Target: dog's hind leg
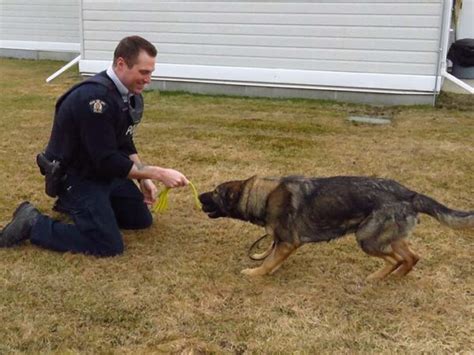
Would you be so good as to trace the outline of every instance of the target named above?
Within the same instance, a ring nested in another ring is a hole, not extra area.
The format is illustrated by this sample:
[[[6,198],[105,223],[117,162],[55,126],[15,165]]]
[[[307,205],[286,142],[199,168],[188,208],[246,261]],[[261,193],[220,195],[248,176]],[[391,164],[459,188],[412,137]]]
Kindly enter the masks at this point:
[[[271,253],[264,261],[259,267],[254,268],[250,268],[242,270],[243,274],[251,276],[260,276],[273,273],[280,267],[284,260],[286,260],[297,247],[292,244],[284,242],[280,242],[275,245]]]
[[[390,228],[387,228],[384,222],[380,223],[377,214],[373,215],[362,224],[356,233],[356,238],[361,249],[370,256],[381,258],[385,261],[386,265],[379,270],[369,275],[366,280],[370,281],[383,279],[398,268],[403,263],[403,258],[391,251],[387,251],[384,247],[386,243],[382,243],[382,240],[390,236],[391,232]]]
[[[393,272],[401,276],[407,274],[413,267],[419,257],[408,249],[408,245],[404,238],[408,236],[411,229],[416,225],[416,214],[404,204],[394,204],[373,212],[361,225],[356,233],[357,240],[362,249],[368,254],[372,256],[379,257],[385,260],[386,264],[383,268],[373,273],[366,278],[369,280],[376,280],[384,278]]]
[[[408,243],[404,240],[397,240],[393,242],[392,241],[391,246],[394,252],[401,256],[404,259],[402,265],[392,274],[399,277],[404,276],[410,272],[419,260],[421,258],[409,248]]]
[[[386,265],[382,268],[366,277],[366,281],[371,281],[380,280],[384,278],[401,266],[403,259],[399,256],[394,253],[386,253],[388,254],[380,253],[381,254],[373,253],[369,254],[369,255],[381,258],[385,260]]]

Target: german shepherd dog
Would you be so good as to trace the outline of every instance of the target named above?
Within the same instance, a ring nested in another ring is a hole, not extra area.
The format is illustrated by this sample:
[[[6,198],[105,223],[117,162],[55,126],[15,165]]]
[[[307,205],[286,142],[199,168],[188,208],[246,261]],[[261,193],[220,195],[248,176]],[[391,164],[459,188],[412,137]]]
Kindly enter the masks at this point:
[[[392,273],[398,276],[403,276],[410,272],[419,259],[418,255],[410,248],[406,239],[417,223],[417,213],[429,214],[443,224],[453,228],[474,228],[474,211],[468,212],[452,210],[429,197],[411,190],[392,180],[359,176],[341,176],[322,178],[308,178],[297,176],[275,178],[254,176],[246,180],[224,182],[211,191],[199,195],[203,210],[210,218],[227,217],[247,221],[265,228],[267,234],[274,239],[271,245],[264,253],[252,255],[254,260],[265,260],[259,267],[242,270],[245,275],[262,275],[274,273],[286,258],[299,247],[306,243],[328,241],[354,232],[358,243],[368,255],[383,259],[386,264],[383,268],[369,275],[367,279],[372,280],[381,279]]]

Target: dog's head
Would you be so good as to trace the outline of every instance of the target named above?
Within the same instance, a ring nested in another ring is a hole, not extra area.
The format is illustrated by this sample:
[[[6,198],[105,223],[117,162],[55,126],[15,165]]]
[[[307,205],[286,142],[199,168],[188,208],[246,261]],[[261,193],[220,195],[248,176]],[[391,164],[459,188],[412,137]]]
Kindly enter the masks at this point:
[[[199,199],[202,204],[202,210],[211,218],[227,217],[234,218],[241,218],[241,214],[239,211],[239,203],[246,180],[234,181],[225,182],[219,185],[212,191],[206,192],[199,195]]]

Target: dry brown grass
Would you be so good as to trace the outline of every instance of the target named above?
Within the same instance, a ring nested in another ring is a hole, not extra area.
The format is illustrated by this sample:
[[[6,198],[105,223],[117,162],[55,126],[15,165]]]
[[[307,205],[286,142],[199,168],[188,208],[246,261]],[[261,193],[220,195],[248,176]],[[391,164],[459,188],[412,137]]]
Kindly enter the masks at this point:
[[[424,216],[412,239],[413,246],[424,257],[410,275],[402,280],[391,278],[379,283],[366,283],[363,278],[380,266],[380,262],[365,255],[351,237],[329,243],[305,246],[297,251],[274,276],[250,279],[240,275],[240,270],[254,264],[246,257],[247,247],[263,232],[255,226],[231,220],[212,221],[194,209],[190,190],[170,191],[170,211],[158,217],[151,230],[125,233],[127,249],[123,256],[105,259],[44,251],[28,244],[0,252],[0,352],[104,353],[199,352],[254,353],[294,352],[315,353],[448,353],[473,351],[473,231],[453,231]],[[470,96],[443,96],[438,108],[422,107],[379,108],[304,100],[275,100],[215,97],[150,92],[146,94],[146,117],[135,138],[144,161],[183,170],[202,192],[225,180],[248,177],[254,174],[269,175],[302,174],[316,176],[360,174],[394,178],[455,208],[474,209],[474,103]],[[0,224],[4,224],[19,201],[29,199],[49,213],[52,201],[44,195],[42,181],[34,162],[34,156],[47,143],[55,99],[79,77],[71,71],[47,86],[43,80],[63,64],[56,62],[36,62],[0,59],[1,116],[0,123],[0,182],[3,186],[0,203]],[[391,126],[354,125],[345,119],[350,114],[381,114],[394,116]]]

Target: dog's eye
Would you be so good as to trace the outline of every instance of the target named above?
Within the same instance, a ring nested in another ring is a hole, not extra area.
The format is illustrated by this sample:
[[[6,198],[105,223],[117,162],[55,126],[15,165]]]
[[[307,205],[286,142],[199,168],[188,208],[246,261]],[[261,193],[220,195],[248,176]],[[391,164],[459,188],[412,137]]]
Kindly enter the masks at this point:
[[[226,194],[226,198],[230,201],[233,201],[236,197],[236,192],[232,190],[228,190]]]

